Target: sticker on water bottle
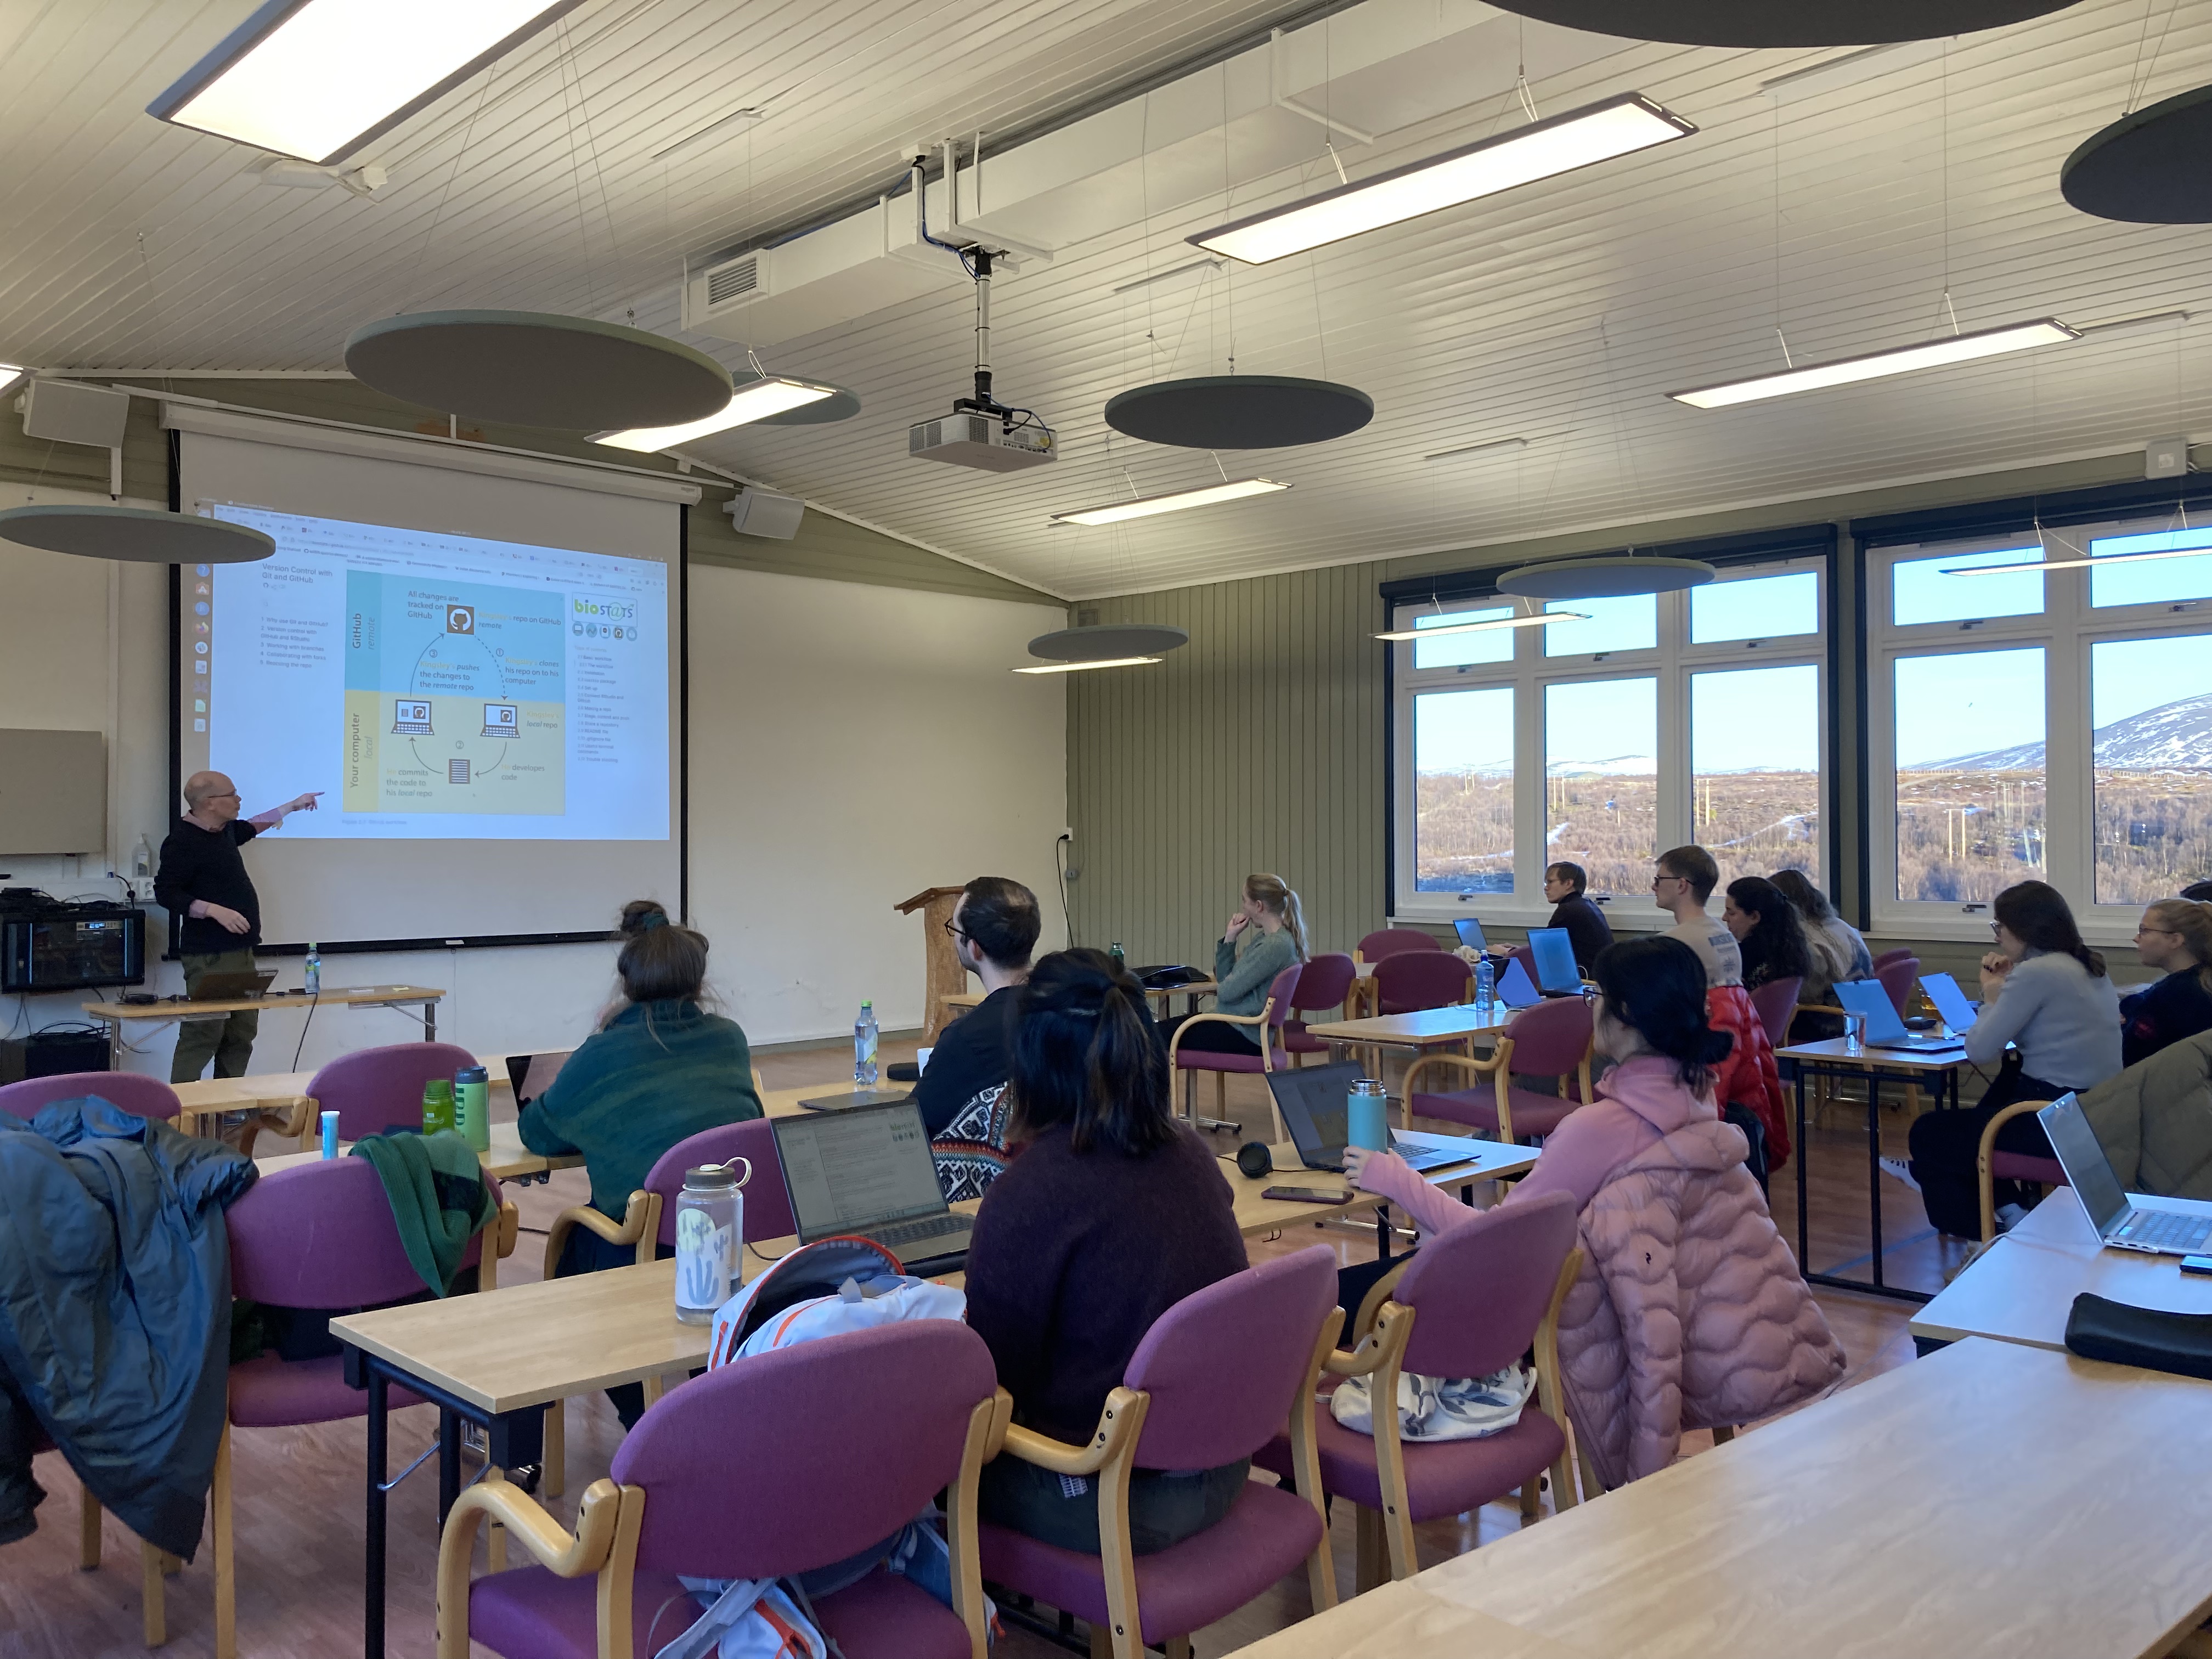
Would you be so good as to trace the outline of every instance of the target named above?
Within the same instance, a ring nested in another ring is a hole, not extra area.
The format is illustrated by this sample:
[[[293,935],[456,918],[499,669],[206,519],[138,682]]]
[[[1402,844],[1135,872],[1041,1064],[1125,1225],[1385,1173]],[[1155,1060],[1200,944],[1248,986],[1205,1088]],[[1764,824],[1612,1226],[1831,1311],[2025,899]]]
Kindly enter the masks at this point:
[[[687,1209],[678,1215],[677,1227],[677,1300],[679,1306],[696,1310],[715,1310],[731,1296],[732,1229],[716,1228],[704,1210]]]

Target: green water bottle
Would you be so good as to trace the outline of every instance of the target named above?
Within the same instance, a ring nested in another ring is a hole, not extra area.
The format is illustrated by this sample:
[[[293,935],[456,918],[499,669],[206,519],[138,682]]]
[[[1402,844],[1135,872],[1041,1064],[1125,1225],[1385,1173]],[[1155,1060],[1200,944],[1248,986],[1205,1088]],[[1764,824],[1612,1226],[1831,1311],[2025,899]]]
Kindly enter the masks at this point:
[[[455,1127],[453,1085],[443,1078],[426,1080],[423,1088],[422,1108],[422,1131],[425,1135],[452,1129]]]
[[[453,1085],[455,1127],[465,1135],[472,1149],[479,1152],[489,1152],[489,1076],[487,1068],[480,1066],[463,1068],[456,1073]]]

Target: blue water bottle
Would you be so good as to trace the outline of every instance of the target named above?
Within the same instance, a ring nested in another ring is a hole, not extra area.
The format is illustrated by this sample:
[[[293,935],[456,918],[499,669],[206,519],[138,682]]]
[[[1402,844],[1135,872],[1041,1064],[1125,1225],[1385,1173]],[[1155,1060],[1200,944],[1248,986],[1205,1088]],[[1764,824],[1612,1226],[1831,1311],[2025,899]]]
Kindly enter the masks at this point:
[[[1493,964],[1486,956],[1479,961],[1475,969],[1475,1002],[1479,1015],[1486,1020],[1491,1017],[1495,992],[1496,970]]]
[[[1348,1145],[1377,1152],[1387,1150],[1389,1145],[1387,1115],[1387,1097],[1381,1082],[1363,1079],[1352,1083],[1347,1097],[1346,1140]]]
[[[877,1057],[878,1043],[878,1025],[871,1002],[864,1001],[854,1026],[855,1059],[854,1078],[856,1086],[871,1087],[877,1083],[879,1073]]]

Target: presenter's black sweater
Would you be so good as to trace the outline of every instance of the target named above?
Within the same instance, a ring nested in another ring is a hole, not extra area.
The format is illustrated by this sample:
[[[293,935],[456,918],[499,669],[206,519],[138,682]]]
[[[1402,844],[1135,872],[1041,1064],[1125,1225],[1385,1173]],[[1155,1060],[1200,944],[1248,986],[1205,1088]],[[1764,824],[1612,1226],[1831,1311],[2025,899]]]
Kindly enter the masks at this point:
[[[209,830],[181,817],[161,845],[155,882],[156,900],[173,913],[173,943],[177,955],[217,954],[256,945],[262,939],[258,896],[243,864],[240,848],[259,833],[259,827],[241,817],[218,830]],[[251,925],[245,934],[234,934],[212,918],[190,916],[189,907],[196,900],[239,911]]]

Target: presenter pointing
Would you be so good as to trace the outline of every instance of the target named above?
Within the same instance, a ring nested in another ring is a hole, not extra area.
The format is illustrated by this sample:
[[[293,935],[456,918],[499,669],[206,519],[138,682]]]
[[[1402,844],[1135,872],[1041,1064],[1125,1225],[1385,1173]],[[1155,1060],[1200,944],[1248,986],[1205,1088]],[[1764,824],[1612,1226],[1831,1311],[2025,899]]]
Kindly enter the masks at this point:
[[[258,896],[246,871],[240,848],[261,831],[276,828],[293,811],[316,810],[319,792],[303,794],[248,819],[240,817],[240,801],[232,780],[222,774],[205,770],[193,775],[184,786],[186,810],[162,844],[155,881],[155,898],[172,914],[173,945],[183,967],[186,994],[196,995],[202,978],[210,972],[253,969],[253,946],[261,939]],[[245,1075],[258,1029],[258,1012],[247,1010],[220,1018],[182,1022],[173,1058],[171,1082],[196,1081],[212,1055],[217,1078]]]

